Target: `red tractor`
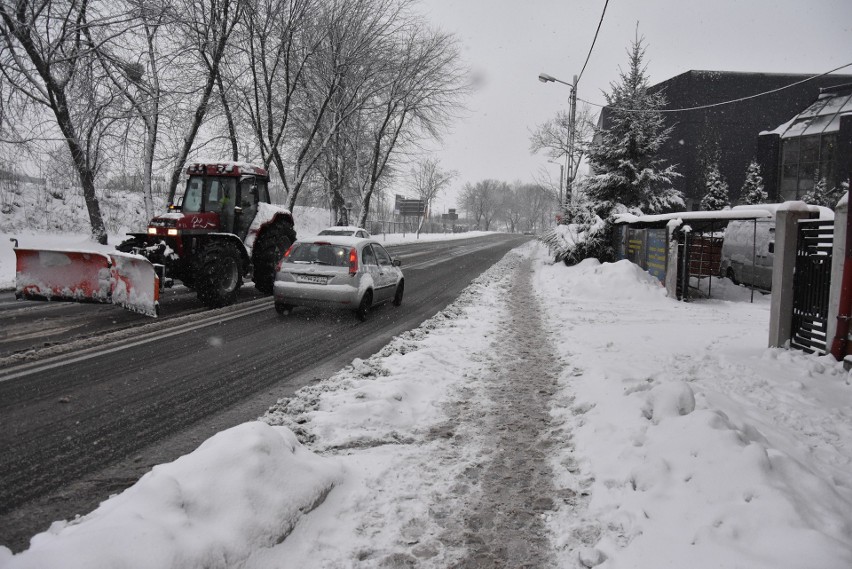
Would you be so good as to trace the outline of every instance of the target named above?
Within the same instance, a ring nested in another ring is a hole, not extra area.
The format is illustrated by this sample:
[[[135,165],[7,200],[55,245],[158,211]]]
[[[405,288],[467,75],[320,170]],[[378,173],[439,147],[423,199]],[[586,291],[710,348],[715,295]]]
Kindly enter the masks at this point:
[[[187,165],[188,179],[184,195],[177,200],[170,194],[168,212],[151,220],[145,233],[131,233],[129,238],[115,248],[120,252],[115,254],[17,249],[16,293],[19,298],[65,300],[115,303],[135,311],[156,315],[160,287],[168,286],[174,278],[196,290],[199,300],[207,306],[216,307],[231,304],[235,299],[245,277],[251,278],[260,292],[271,294],[277,263],[296,238],[292,214],[287,210],[270,204],[267,170],[250,164],[222,161],[200,161]]]

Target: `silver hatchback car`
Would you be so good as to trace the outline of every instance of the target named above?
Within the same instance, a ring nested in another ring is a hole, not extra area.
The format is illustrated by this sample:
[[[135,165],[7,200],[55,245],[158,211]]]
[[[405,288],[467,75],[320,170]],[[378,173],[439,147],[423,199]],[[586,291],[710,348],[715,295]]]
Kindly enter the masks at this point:
[[[402,302],[404,287],[404,277],[400,268],[401,262],[392,258],[380,244],[370,239],[327,235],[296,241],[285,254],[278,266],[273,289],[275,308],[279,314],[288,314],[296,305],[349,307],[355,311],[359,319],[364,320],[370,308],[389,301],[398,307]]]

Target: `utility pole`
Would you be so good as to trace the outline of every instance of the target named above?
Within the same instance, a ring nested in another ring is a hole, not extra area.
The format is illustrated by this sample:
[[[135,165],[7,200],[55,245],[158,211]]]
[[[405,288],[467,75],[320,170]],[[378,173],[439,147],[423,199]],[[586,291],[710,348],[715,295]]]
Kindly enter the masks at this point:
[[[578,80],[578,76],[574,74],[572,83],[568,83],[545,73],[539,73],[538,80],[544,83],[557,82],[565,85],[570,88],[569,130],[568,139],[567,167],[566,184],[566,190],[564,200],[561,204],[563,208],[569,203],[573,194],[573,185],[575,168],[574,163],[574,153],[576,122],[576,92]]]
[[[574,151],[576,123],[576,95],[578,76],[574,74],[572,83],[570,86],[570,104],[569,127],[568,156],[568,171],[566,181],[565,205],[566,207],[573,197],[573,185],[575,168],[574,165]]]

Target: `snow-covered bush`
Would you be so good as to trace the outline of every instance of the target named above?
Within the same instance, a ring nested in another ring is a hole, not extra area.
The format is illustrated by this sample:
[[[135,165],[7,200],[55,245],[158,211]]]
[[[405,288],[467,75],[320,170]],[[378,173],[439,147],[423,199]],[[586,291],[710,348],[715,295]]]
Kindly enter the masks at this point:
[[[848,191],[849,187],[848,182],[843,182],[839,188],[835,186],[829,189],[825,178],[821,177],[815,183],[813,189],[800,198],[806,203],[833,209],[844,194]]]

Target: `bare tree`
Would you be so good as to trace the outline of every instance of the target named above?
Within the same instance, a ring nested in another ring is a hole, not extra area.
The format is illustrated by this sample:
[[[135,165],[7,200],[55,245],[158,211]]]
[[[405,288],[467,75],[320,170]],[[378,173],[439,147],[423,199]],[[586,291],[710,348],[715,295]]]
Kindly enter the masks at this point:
[[[508,185],[502,189],[500,199],[500,216],[504,221],[508,232],[513,233],[517,231],[520,227],[526,211],[524,200],[525,188],[520,182],[516,182],[510,186]]]
[[[95,52],[123,15],[111,13],[106,3],[93,0],[74,2],[18,0],[14,5],[7,2],[0,3],[0,69],[7,91],[15,96],[15,104],[25,108],[37,107],[48,112],[69,150],[83,193],[89,216],[93,238],[105,245],[107,236],[95,190],[95,181],[104,151],[104,140],[117,119],[113,113],[117,94],[98,63]],[[44,132],[31,134],[33,138],[47,138],[52,127],[46,126]]]
[[[168,5],[154,0],[126,0],[125,11],[137,26],[133,29],[113,35],[110,40],[99,46],[96,52],[111,82],[128,104],[128,119],[141,121],[144,130],[141,155],[142,187],[146,217],[150,219],[154,215],[153,196],[153,172],[159,132],[161,102],[165,97],[161,77],[161,54],[162,44],[159,40],[160,31],[170,23],[171,12]]]
[[[292,165],[290,207],[294,205],[303,179],[326,152],[330,142],[345,124],[354,122],[353,117],[379,94],[382,87],[380,67],[389,64],[384,52],[392,47],[392,41],[409,23],[404,14],[412,0],[327,0],[327,4],[319,15],[318,28],[325,31],[317,48],[317,55],[310,64],[310,73],[305,75],[304,105],[297,109],[297,126],[300,136],[283,141],[297,143],[289,149]]]
[[[403,0],[259,0],[250,10],[240,37],[248,70],[240,89],[241,107],[250,119],[264,164],[274,163],[289,196],[288,207],[293,208],[300,190],[341,126],[373,93],[376,59],[380,52],[377,48],[392,31]]]
[[[530,149],[532,153],[544,152],[547,156],[557,161],[565,160],[570,153],[573,157],[573,168],[559,184],[565,183],[565,188],[569,187],[567,181],[575,181],[582,162],[586,155],[588,147],[594,134],[595,124],[595,118],[588,106],[584,105],[575,118],[574,127],[574,145],[572,149],[569,144],[571,128],[571,120],[569,114],[564,111],[559,111],[555,117],[538,126],[530,136]],[[567,202],[570,198],[566,195],[563,199]]]
[[[195,78],[188,71],[192,66],[183,67],[185,98],[177,104],[191,113],[188,123],[179,125],[182,136],[172,162],[172,168],[169,184],[170,196],[176,190],[187,158],[196,143],[196,138],[207,116],[214,90],[219,82],[222,64],[232,46],[230,40],[236,24],[241,20],[248,0],[176,0],[174,10],[179,16],[176,33],[186,40],[186,51],[190,58],[201,71],[201,75]],[[187,100],[192,96],[197,98],[193,101]]]
[[[507,187],[506,183],[491,179],[479,181],[475,185],[466,184],[461,192],[458,206],[467,212],[469,218],[474,218],[477,227],[488,231],[495,218],[500,210],[500,194]]]
[[[549,187],[538,184],[534,184],[526,186],[526,192],[524,196],[524,203],[526,206],[526,211],[525,216],[528,230],[535,232],[542,228],[546,227],[555,209],[558,205],[557,197],[554,191]]]
[[[394,49],[387,52],[390,57],[385,67],[385,83],[375,98],[378,104],[365,110],[367,128],[366,137],[370,142],[366,162],[359,170],[361,189],[361,226],[366,223],[372,197],[379,181],[386,172],[393,156],[411,147],[421,137],[427,136],[438,139],[469,88],[464,69],[460,66],[457,42],[453,36],[418,25],[399,38]]]
[[[305,84],[303,79],[309,62],[315,57],[322,32],[313,25],[314,14],[320,3],[314,0],[256,0],[248,8],[244,22],[237,30],[237,46],[240,51],[240,60],[245,62],[244,72],[234,77],[235,95],[242,113],[248,118],[258,151],[265,167],[274,162],[285,188],[289,192],[286,169],[280,149],[285,136],[289,135],[295,108],[302,103],[298,98]]]
[[[415,168],[411,170],[413,188],[419,198],[424,204],[424,212],[420,220],[417,231],[418,238],[422,229],[424,222],[428,216],[432,202],[451,182],[458,174],[453,171],[446,171],[441,169],[437,160],[430,157],[419,162]]]

